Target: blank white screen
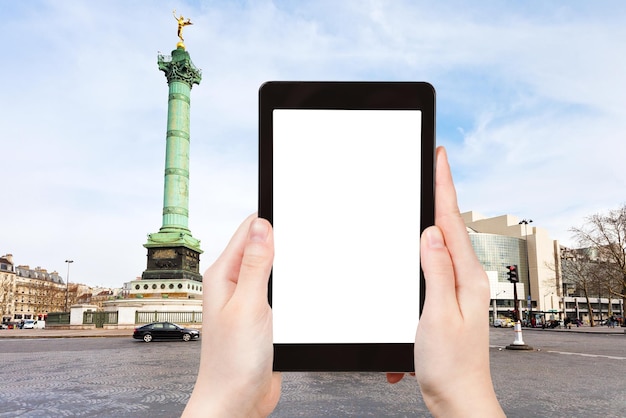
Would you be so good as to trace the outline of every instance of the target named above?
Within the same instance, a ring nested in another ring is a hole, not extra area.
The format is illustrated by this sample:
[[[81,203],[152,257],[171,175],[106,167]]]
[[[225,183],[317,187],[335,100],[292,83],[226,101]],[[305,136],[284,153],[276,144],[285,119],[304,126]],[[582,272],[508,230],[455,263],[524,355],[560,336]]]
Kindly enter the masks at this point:
[[[419,316],[420,161],[421,139],[421,112],[416,110],[333,110],[275,109],[273,114],[273,222],[275,237],[275,255],[272,284],[272,301],[275,343],[413,343]]]

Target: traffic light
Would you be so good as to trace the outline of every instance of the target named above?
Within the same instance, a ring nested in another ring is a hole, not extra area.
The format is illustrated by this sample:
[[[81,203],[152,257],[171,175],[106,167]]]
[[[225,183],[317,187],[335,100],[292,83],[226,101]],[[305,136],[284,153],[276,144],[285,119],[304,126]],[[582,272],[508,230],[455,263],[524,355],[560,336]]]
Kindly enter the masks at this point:
[[[515,283],[519,282],[518,269],[517,265],[510,265],[505,267],[508,269],[507,275],[508,282]]]

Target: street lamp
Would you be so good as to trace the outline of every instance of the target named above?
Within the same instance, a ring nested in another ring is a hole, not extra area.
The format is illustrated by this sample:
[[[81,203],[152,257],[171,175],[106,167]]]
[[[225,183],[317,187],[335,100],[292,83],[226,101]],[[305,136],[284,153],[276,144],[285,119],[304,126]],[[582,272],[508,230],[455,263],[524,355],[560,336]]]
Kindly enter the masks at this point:
[[[533,222],[531,219],[527,220],[528,219],[524,219],[517,224],[524,225],[524,234],[526,250],[527,279],[527,283],[528,289],[527,288],[528,314],[528,321],[532,321],[532,305],[530,277],[530,272],[528,244],[528,237],[527,228],[529,224]]]
[[[506,293],[506,290],[503,290],[503,291],[496,293],[495,297],[493,301],[493,322],[495,325],[495,321],[497,318],[497,298],[500,294],[505,293]]]
[[[546,300],[545,298],[549,295],[551,295],[551,304],[553,308],[553,302],[552,295],[554,295],[554,293],[553,292],[549,292],[544,295],[544,313],[547,309],[547,305]]]
[[[69,285],[69,280],[70,264],[73,263],[73,260],[68,260],[70,259],[64,261],[67,263],[67,269],[66,284],[65,311],[67,314],[68,310],[68,305]]]

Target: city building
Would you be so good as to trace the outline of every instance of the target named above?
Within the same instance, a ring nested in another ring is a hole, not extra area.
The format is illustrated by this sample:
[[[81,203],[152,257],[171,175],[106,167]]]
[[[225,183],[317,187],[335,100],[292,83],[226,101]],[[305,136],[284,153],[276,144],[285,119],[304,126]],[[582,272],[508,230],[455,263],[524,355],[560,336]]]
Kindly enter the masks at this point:
[[[40,267],[32,269],[27,265],[14,266],[12,254],[8,254],[0,257],[0,309],[3,323],[18,322],[28,319],[43,320],[49,312],[63,311],[66,301],[66,284],[56,271],[50,272]]]
[[[520,282],[517,284],[518,310],[521,319],[529,322],[533,319],[540,323],[552,319],[561,319],[563,311],[563,292],[558,241],[551,239],[546,230],[530,225],[533,221],[521,220],[511,215],[488,218],[475,212],[462,213],[474,250],[490,279],[491,289],[491,299],[490,318],[508,316],[514,309],[513,285],[507,280],[507,266],[516,265]]]
[[[13,261],[13,256],[10,254],[0,256],[0,311],[2,323],[12,322],[15,309],[15,298],[16,286],[15,273]]]
[[[585,325],[590,324],[592,317],[597,324],[614,315],[620,317],[624,311],[623,299],[610,298],[605,289],[596,285],[585,297],[582,287],[572,278],[567,265],[582,254],[595,262],[606,262],[602,255],[592,249],[570,249],[559,245],[558,241],[551,238],[546,230],[532,225],[532,220],[523,220],[511,215],[504,215],[490,218],[471,211],[461,214],[467,228],[472,245],[489,279],[491,293],[490,322],[496,318],[511,317],[514,310],[514,285],[508,281],[508,266],[517,266],[519,280],[517,284],[518,310],[520,319],[528,323],[534,318],[535,324],[542,324],[552,320],[578,319]]]
[[[76,303],[89,303],[101,309],[103,302],[122,297],[122,289],[114,289],[99,287],[92,287],[84,284],[74,283],[66,284],[62,277],[55,271],[50,272],[40,267],[32,269],[27,265],[14,265],[12,254],[7,254],[0,257],[0,310],[2,323],[18,323],[28,319],[45,320],[50,312],[67,312],[70,306]]]

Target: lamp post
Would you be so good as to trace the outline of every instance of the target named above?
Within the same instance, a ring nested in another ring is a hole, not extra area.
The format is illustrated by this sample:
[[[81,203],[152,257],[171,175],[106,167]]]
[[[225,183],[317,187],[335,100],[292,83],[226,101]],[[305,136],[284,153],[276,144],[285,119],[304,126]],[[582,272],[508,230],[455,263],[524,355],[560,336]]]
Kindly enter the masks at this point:
[[[602,309],[601,292],[599,288],[598,293],[598,300],[599,316],[600,326],[602,323],[603,318],[602,313]],[[610,305],[610,293],[609,295],[609,307]]]
[[[554,311],[553,310],[553,297],[554,293],[553,292],[549,292],[544,295],[544,310],[543,308],[544,313],[544,317],[545,317],[545,313],[547,309],[546,297],[549,296],[550,296],[551,300],[551,307],[550,311]],[[554,312],[550,312],[552,313]]]
[[[69,286],[69,280],[70,264],[73,263],[73,260],[68,260],[70,259],[64,261],[67,263],[67,269],[66,284],[65,311],[67,314],[68,310],[68,306]]]
[[[544,314],[545,312],[547,307],[546,298],[548,295],[552,295],[552,292],[550,292],[543,295],[545,296],[543,296],[544,302]]]
[[[495,321],[497,318],[497,297],[501,294],[506,292],[505,290],[497,293],[496,293],[495,297],[493,301],[493,322],[495,325]]]
[[[527,288],[528,304],[528,321],[530,322],[532,319],[532,305],[530,277],[530,271],[528,249],[528,238],[527,230],[528,224],[532,223],[532,220],[523,219],[523,220],[519,222],[519,225],[524,225],[524,234],[526,250],[526,256],[527,278],[527,284],[528,290]]]

